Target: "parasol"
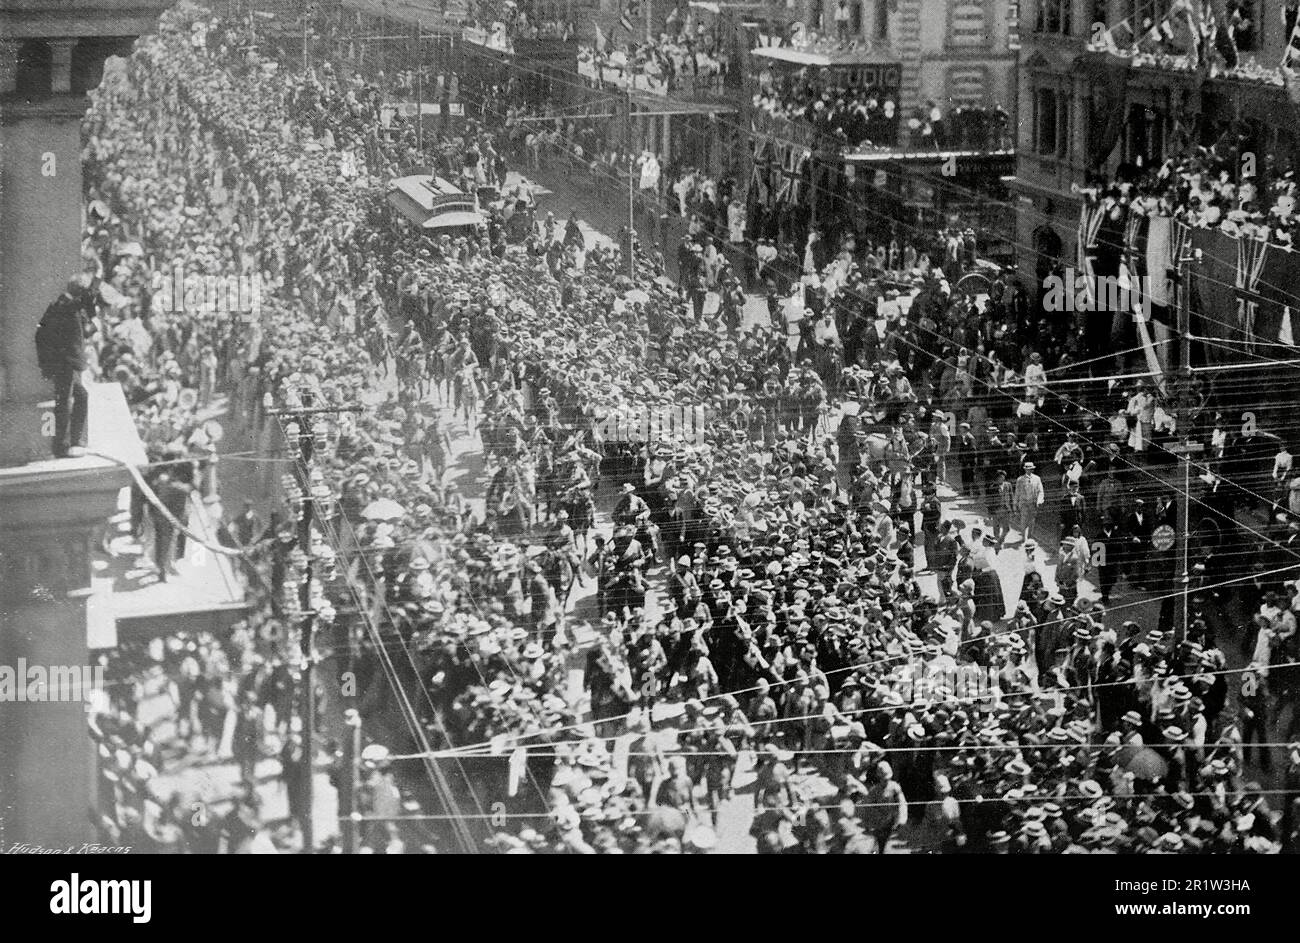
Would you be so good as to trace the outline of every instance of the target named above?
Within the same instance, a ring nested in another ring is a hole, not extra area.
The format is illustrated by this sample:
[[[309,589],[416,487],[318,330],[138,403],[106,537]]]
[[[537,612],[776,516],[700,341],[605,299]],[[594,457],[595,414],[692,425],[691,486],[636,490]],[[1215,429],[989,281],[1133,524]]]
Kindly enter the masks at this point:
[[[1149,747],[1142,747],[1135,750],[1131,755],[1124,759],[1121,752],[1120,765],[1140,779],[1153,780],[1160,780],[1167,774],[1168,768],[1167,763],[1156,751]]]
[[[959,279],[954,288],[954,294],[960,296],[969,296],[986,295],[990,292],[992,285],[990,280],[986,275],[976,272],[971,272]]]
[[[686,828],[686,820],[680,811],[671,807],[659,807],[650,812],[647,818],[645,828],[647,836],[654,839],[664,836],[682,837]]]
[[[371,520],[390,520],[403,517],[406,512],[404,508],[394,500],[387,498],[380,498],[368,504],[362,512],[362,517]]]

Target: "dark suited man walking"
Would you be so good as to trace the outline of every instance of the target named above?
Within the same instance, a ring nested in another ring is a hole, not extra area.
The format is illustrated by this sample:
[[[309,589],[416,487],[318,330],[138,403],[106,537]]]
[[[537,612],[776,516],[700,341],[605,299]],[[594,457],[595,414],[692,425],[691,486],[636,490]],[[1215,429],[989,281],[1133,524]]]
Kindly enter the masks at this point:
[[[1101,533],[1098,539],[1102,546],[1102,552],[1097,567],[1102,603],[1108,604],[1125,560],[1125,555],[1128,549],[1124,533],[1111,514],[1107,514],[1104,519]]]
[[[55,428],[53,455],[58,458],[80,455],[84,452],[88,406],[87,392],[80,377],[87,366],[85,347],[86,338],[94,331],[90,320],[94,315],[94,302],[91,290],[92,278],[84,274],[70,280],[64,291],[49,305],[38,326],[36,336],[38,363],[43,376],[53,383],[55,396]]]
[[[1129,562],[1131,566],[1133,579],[1136,584],[1145,588],[1149,580],[1150,567],[1151,537],[1156,524],[1153,516],[1146,508],[1144,499],[1137,498],[1134,505],[1134,511],[1129,514],[1126,524],[1130,550]]]
[[[166,582],[169,572],[176,572],[172,569],[174,559],[184,555],[185,535],[177,530],[170,520],[155,507],[149,506],[155,529],[155,562],[158,569],[160,581]],[[170,514],[183,524],[187,523],[188,500],[193,487],[173,476],[172,470],[164,469],[154,481],[153,489]]]

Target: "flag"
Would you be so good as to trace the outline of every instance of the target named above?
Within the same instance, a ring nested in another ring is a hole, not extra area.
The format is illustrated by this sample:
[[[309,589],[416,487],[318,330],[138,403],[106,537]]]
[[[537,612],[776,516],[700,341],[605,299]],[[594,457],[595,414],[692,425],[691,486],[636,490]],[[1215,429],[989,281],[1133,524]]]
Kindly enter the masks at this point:
[[[1152,305],[1167,309],[1174,304],[1173,288],[1170,273],[1174,270],[1176,263],[1173,221],[1171,217],[1151,216],[1149,220],[1145,246],[1144,266]]]
[[[620,25],[629,33],[634,33],[634,27],[632,21],[627,12],[624,12],[620,17]]]
[[[598,24],[595,24],[595,44],[598,52],[604,52],[607,44],[607,40]]]
[[[806,148],[792,156],[790,197],[793,204],[802,205],[805,195],[804,191],[805,187],[804,175],[807,171],[808,163],[811,158],[811,152]]]
[[[1298,19],[1296,24],[1291,33],[1285,48],[1281,65],[1285,69],[1294,61],[1300,58],[1300,19]]]
[[[1242,237],[1238,237],[1236,241],[1237,263],[1234,282],[1237,305],[1236,319],[1247,354],[1253,352],[1256,339],[1256,328],[1259,309],[1259,283],[1268,251],[1268,243],[1264,240]]]
[[[1080,220],[1076,236],[1076,259],[1077,269],[1084,277],[1085,288],[1091,305],[1094,265],[1096,254],[1096,242],[1105,213],[1104,204],[1092,203],[1086,199],[1081,204]]]
[[[1295,71],[1284,65],[1280,70],[1285,90],[1288,98],[1293,107],[1300,108],[1300,82]],[[1288,52],[1290,52],[1292,47],[1288,46]],[[1293,34],[1293,41],[1295,37]]]
[[[1300,253],[1275,245],[1268,245],[1262,267],[1256,279],[1256,309],[1254,323],[1255,336],[1262,343],[1280,342],[1292,346],[1296,345],[1292,315],[1294,308],[1294,286],[1300,282]]]
[[[1123,135],[1127,112],[1127,71],[1131,63],[1127,57],[1119,56],[1098,59],[1085,65],[1091,85],[1090,126],[1094,131],[1088,137],[1088,158],[1091,167],[1098,168],[1104,165]]]

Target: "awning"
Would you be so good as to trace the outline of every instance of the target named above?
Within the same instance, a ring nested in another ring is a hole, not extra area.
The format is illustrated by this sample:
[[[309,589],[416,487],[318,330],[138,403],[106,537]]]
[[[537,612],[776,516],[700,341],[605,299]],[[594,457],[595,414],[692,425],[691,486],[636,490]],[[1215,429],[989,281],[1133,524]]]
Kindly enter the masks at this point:
[[[803,66],[832,67],[877,66],[900,66],[900,62],[891,56],[866,50],[829,50],[823,51],[801,50],[786,46],[761,46],[751,50],[751,55]]]
[[[432,34],[454,35],[460,32],[460,24],[452,22],[431,3],[411,2],[389,2],[389,0],[342,0],[343,8],[367,15],[391,20],[395,22],[419,25]]]
[[[627,96],[634,108],[631,116],[636,117],[648,112],[654,115],[731,114],[737,113],[738,109],[733,105],[704,101],[692,101],[674,98],[669,96],[660,96],[637,90],[631,90]]]
[[[964,160],[980,158],[986,159],[993,158],[1011,159],[1015,157],[1015,151],[1010,149],[986,150],[982,151],[968,150],[934,150],[918,149],[912,150],[881,148],[883,149],[844,154],[845,163],[865,163],[911,161],[933,161],[944,162],[952,158]]]

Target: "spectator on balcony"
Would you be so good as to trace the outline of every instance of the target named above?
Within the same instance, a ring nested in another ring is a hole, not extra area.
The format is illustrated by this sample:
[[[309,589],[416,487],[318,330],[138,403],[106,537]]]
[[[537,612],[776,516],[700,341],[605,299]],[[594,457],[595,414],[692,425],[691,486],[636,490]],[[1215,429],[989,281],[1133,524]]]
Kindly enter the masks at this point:
[[[43,376],[55,385],[55,425],[53,453],[57,459],[82,454],[85,446],[88,399],[81,377],[88,365],[86,341],[93,333],[94,305],[91,276],[83,274],[71,279],[64,291],[48,307],[37,329],[36,340],[38,363]]]

